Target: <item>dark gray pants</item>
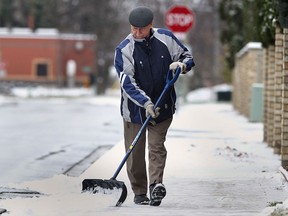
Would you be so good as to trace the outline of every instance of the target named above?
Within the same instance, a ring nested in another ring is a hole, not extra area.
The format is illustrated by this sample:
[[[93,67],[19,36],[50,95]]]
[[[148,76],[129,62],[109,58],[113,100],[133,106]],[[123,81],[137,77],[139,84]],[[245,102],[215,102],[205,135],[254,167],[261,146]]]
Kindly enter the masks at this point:
[[[148,131],[148,154],[149,164],[148,168],[149,178],[149,184],[156,183],[162,183],[163,179],[164,168],[165,166],[167,153],[166,149],[164,145],[166,138],[167,131],[171,124],[172,118],[169,119],[155,125],[151,125],[149,124],[145,132],[143,132],[138,142],[129,157],[126,164],[128,176],[131,184],[132,189],[135,195],[146,194],[147,192],[147,187],[148,183],[147,176],[145,156],[146,142],[146,131]],[[128,150],[134,139],[142,125],[124,121],[124,138],[126,151]]]

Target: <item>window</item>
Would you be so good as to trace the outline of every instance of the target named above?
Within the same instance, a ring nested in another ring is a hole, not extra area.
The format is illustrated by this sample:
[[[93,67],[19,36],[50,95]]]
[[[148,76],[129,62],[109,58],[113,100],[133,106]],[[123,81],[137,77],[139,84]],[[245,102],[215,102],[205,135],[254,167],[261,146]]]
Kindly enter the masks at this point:
[[[36,64],[36,75],[39,77],[47,77],[48,75],[48,64],[43,63],[40,63]]]
[[[50,79],[51,79],[51,74],[52,66],[51,61],[52,60],[48,59],[37,58],[32,61],[33,75],[35,79],[45,80]]]

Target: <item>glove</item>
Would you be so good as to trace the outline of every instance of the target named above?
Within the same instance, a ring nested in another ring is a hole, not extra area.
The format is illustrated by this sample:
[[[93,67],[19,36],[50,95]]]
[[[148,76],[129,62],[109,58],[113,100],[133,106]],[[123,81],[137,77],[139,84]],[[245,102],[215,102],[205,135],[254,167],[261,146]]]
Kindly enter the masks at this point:
[[[170,64],[169,69],[173,71],[174,73],[176,69],[178,66],[181,70],[181,73],[185,72],[186,68],[186,64],[181,62],[174,62]]]
[[[155,108],[155,110],[153,110],[154,106],[154,105],[155,104],[151,103],[147,105],[146,110],[146,116],[147,118],[150,114],[152,118],[157,118],[160,114],[159,109],[160,111],[160,107]]]

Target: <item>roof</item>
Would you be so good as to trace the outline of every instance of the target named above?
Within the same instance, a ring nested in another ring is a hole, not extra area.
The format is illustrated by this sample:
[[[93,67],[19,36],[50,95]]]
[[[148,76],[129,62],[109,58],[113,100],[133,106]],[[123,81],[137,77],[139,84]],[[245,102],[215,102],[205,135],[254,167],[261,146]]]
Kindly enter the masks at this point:
[[[58,29],[52,28],[39,28],[34,31],[33,31],[29,28],[0,28],[0,38],[24,38],[31,39],[29,38],[38,39],[55,39],[76,40],[96,40],[97,36],[94,34],[84,34],[64,33],[60,33]]]

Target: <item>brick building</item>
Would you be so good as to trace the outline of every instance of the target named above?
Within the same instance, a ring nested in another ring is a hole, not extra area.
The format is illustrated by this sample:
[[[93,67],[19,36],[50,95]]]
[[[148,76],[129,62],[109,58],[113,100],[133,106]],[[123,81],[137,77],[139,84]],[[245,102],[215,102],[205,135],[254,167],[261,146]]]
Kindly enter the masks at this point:
[[[67,71],[67,63],[72,60],[75,66],[74,76],[75,82],[81,84],[86,83],[90,80],[91,74],[96,73],[95,68],[95,64],[96,58],[95,53],[96,39],[96,35],[78,34],[66,34],[60,33],[55,29],[39,29],[33,32],[28,28],[13,28],[15,29],[0,28],[0,80],[9,81],[24,81],[42,83],[49,83],[56,84],[60,86],[66,85],[68,80]]]

